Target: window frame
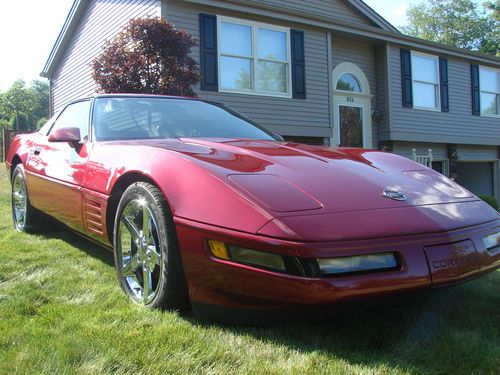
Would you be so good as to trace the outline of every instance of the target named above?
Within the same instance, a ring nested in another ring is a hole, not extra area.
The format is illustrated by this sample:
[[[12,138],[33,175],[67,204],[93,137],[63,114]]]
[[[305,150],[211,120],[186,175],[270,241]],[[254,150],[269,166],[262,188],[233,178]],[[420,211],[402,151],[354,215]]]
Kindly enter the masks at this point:
[[[243,94],[270,97],[287,98],[292,98],[293,94],[292,85],[292,70],[291,47],[291,29],[286,27],[269,24],[255,21],[223,16],[217,16],[217,38],[218,86],[218,92],[227,93]],[[223,89],[222,83],[221,57],[230,57],[243,59],[247,59],[251,61],[251,80],[252,90],[242,89]],[[224,22],[238,25],[251,27],[251,42],[252,56],[243,56],[223,53],[221,41],[222,33],[221,24]],[[258,61],[279,63],[287,65],[286,72],[286,78],[287,92],[283,93],[268,91],[260,91],[257,89],[258,77]],[[275,59],[261,58],[258,56],[259,48],[259,40],[258,33],[259,29],[264,29],[273,31],[284,32],[286,35],[286,42],[287,60],[285,61]]]
[[[482,103],[480,100],[480,116],[484,117],[488,117],[499,118],[500,116],[500,87],[498,92],[494,92],[485,90],[481,87],[481,84],[479,84],[479,96],[483,93],[496,95],[497,97],[497,113],[495,114],[491,114],[483,113]],[[500,80],[500,69],[496,69],[488,66],[484,66],[480,65],[479,68],[479,83],[481,82],[481,71],[484,70],[490,71],[496,73],[499,77]]]
[[[412,85],[413,107],[414,109],[430,111],[437,112],[441,112],[441,99],[440,95],[441,86],[440,67],[439,56],[424,53],[411,50],[411,73]],[[436,71],[436,82],[418,80],[414,78],[415,67],[414,60],[414,56],[424,58],[430,59],[435,61]],[[435,107],[425,107],[419,106],[415,104],[416,100],[415,89],[415,83],[430,85],[434,85],[435,89]]]

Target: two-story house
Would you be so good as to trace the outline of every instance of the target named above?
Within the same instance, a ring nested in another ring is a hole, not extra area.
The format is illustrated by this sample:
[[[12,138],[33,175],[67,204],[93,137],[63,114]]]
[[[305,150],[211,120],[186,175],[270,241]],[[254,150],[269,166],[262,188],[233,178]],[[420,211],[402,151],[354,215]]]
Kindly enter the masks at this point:
[[[130,18],[160,15],[200,40],[200,46],[192,50],[193,57],[199,62],[203,78],[196,90],[200,98],[222,102],[288,139],[301,142],[383,149],[410,157],[432,153],[432,166],[477,193],[500,196],[500,58],[405,36],[360,0],[76,0],[41,75],[50,79],[52,111],[60,111],[70,100],[95,93],[95,85],[91,77],[90,61],[100,53],[104,41],[113,37]]]

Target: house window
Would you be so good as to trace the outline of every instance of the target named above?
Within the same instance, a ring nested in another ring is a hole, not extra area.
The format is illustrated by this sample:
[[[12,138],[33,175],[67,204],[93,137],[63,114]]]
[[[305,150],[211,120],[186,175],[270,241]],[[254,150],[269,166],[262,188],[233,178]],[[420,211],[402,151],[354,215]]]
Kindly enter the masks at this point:
[[[219,83],[220,91],[246,93],[276,96],[291,97],[290,33],[290,29],[254,22],[222,17],[218,17],[219,53]]]
[[[439,94],[439,57],[413,52],[412,51],[411,58],[413,98],[413,104],[414,108],[432,110],[439,110],[440,101]]]
[[[336,89],[339,90],[347,91],[356,92],[360,93],[363,92],[362,87],[360,83],[356,77],[353,74],[349,73],[344,73],[339,79],[337,82]]]
[[[481,66],[479,71],[480,79],[480,97],[481,115],[500,115],[500,71],[498,70],[482,67]]]

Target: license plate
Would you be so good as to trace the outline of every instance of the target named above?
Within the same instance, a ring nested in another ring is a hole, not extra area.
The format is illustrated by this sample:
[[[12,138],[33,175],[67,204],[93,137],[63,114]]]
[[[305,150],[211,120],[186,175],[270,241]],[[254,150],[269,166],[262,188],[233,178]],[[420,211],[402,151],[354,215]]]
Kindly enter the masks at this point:
[[[468,240],[450,244],[426,247],[424,248],[431,272],[432,283],[436,285],[454,282],[467,278],[478,272],[480,267],[478,255],[474,246],[473,242]]]

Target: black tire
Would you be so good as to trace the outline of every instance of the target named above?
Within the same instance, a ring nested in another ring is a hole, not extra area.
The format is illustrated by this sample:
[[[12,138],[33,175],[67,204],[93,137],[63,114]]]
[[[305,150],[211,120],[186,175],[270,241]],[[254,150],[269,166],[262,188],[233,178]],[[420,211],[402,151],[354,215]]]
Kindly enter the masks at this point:
[[[20,232],[25,232],[30,233],[42,230],[44,226],[44,215],[31,205],[26,184],[25,173],[24,168],[22,164],[18,164],[13,170],[11,184],[11,203],[13,223],[16,230]]]
[[[115,217],[113,239],[115,264],[120,285],[128,297],[133,301],[144,305],[148,308],[177,309],[186,308],[189,304],[188,293],[179,250],[175,227],[170,209],[166,200],[160,190],[152,184],[144,182],[136,182],[127,188],[120,199]]]

